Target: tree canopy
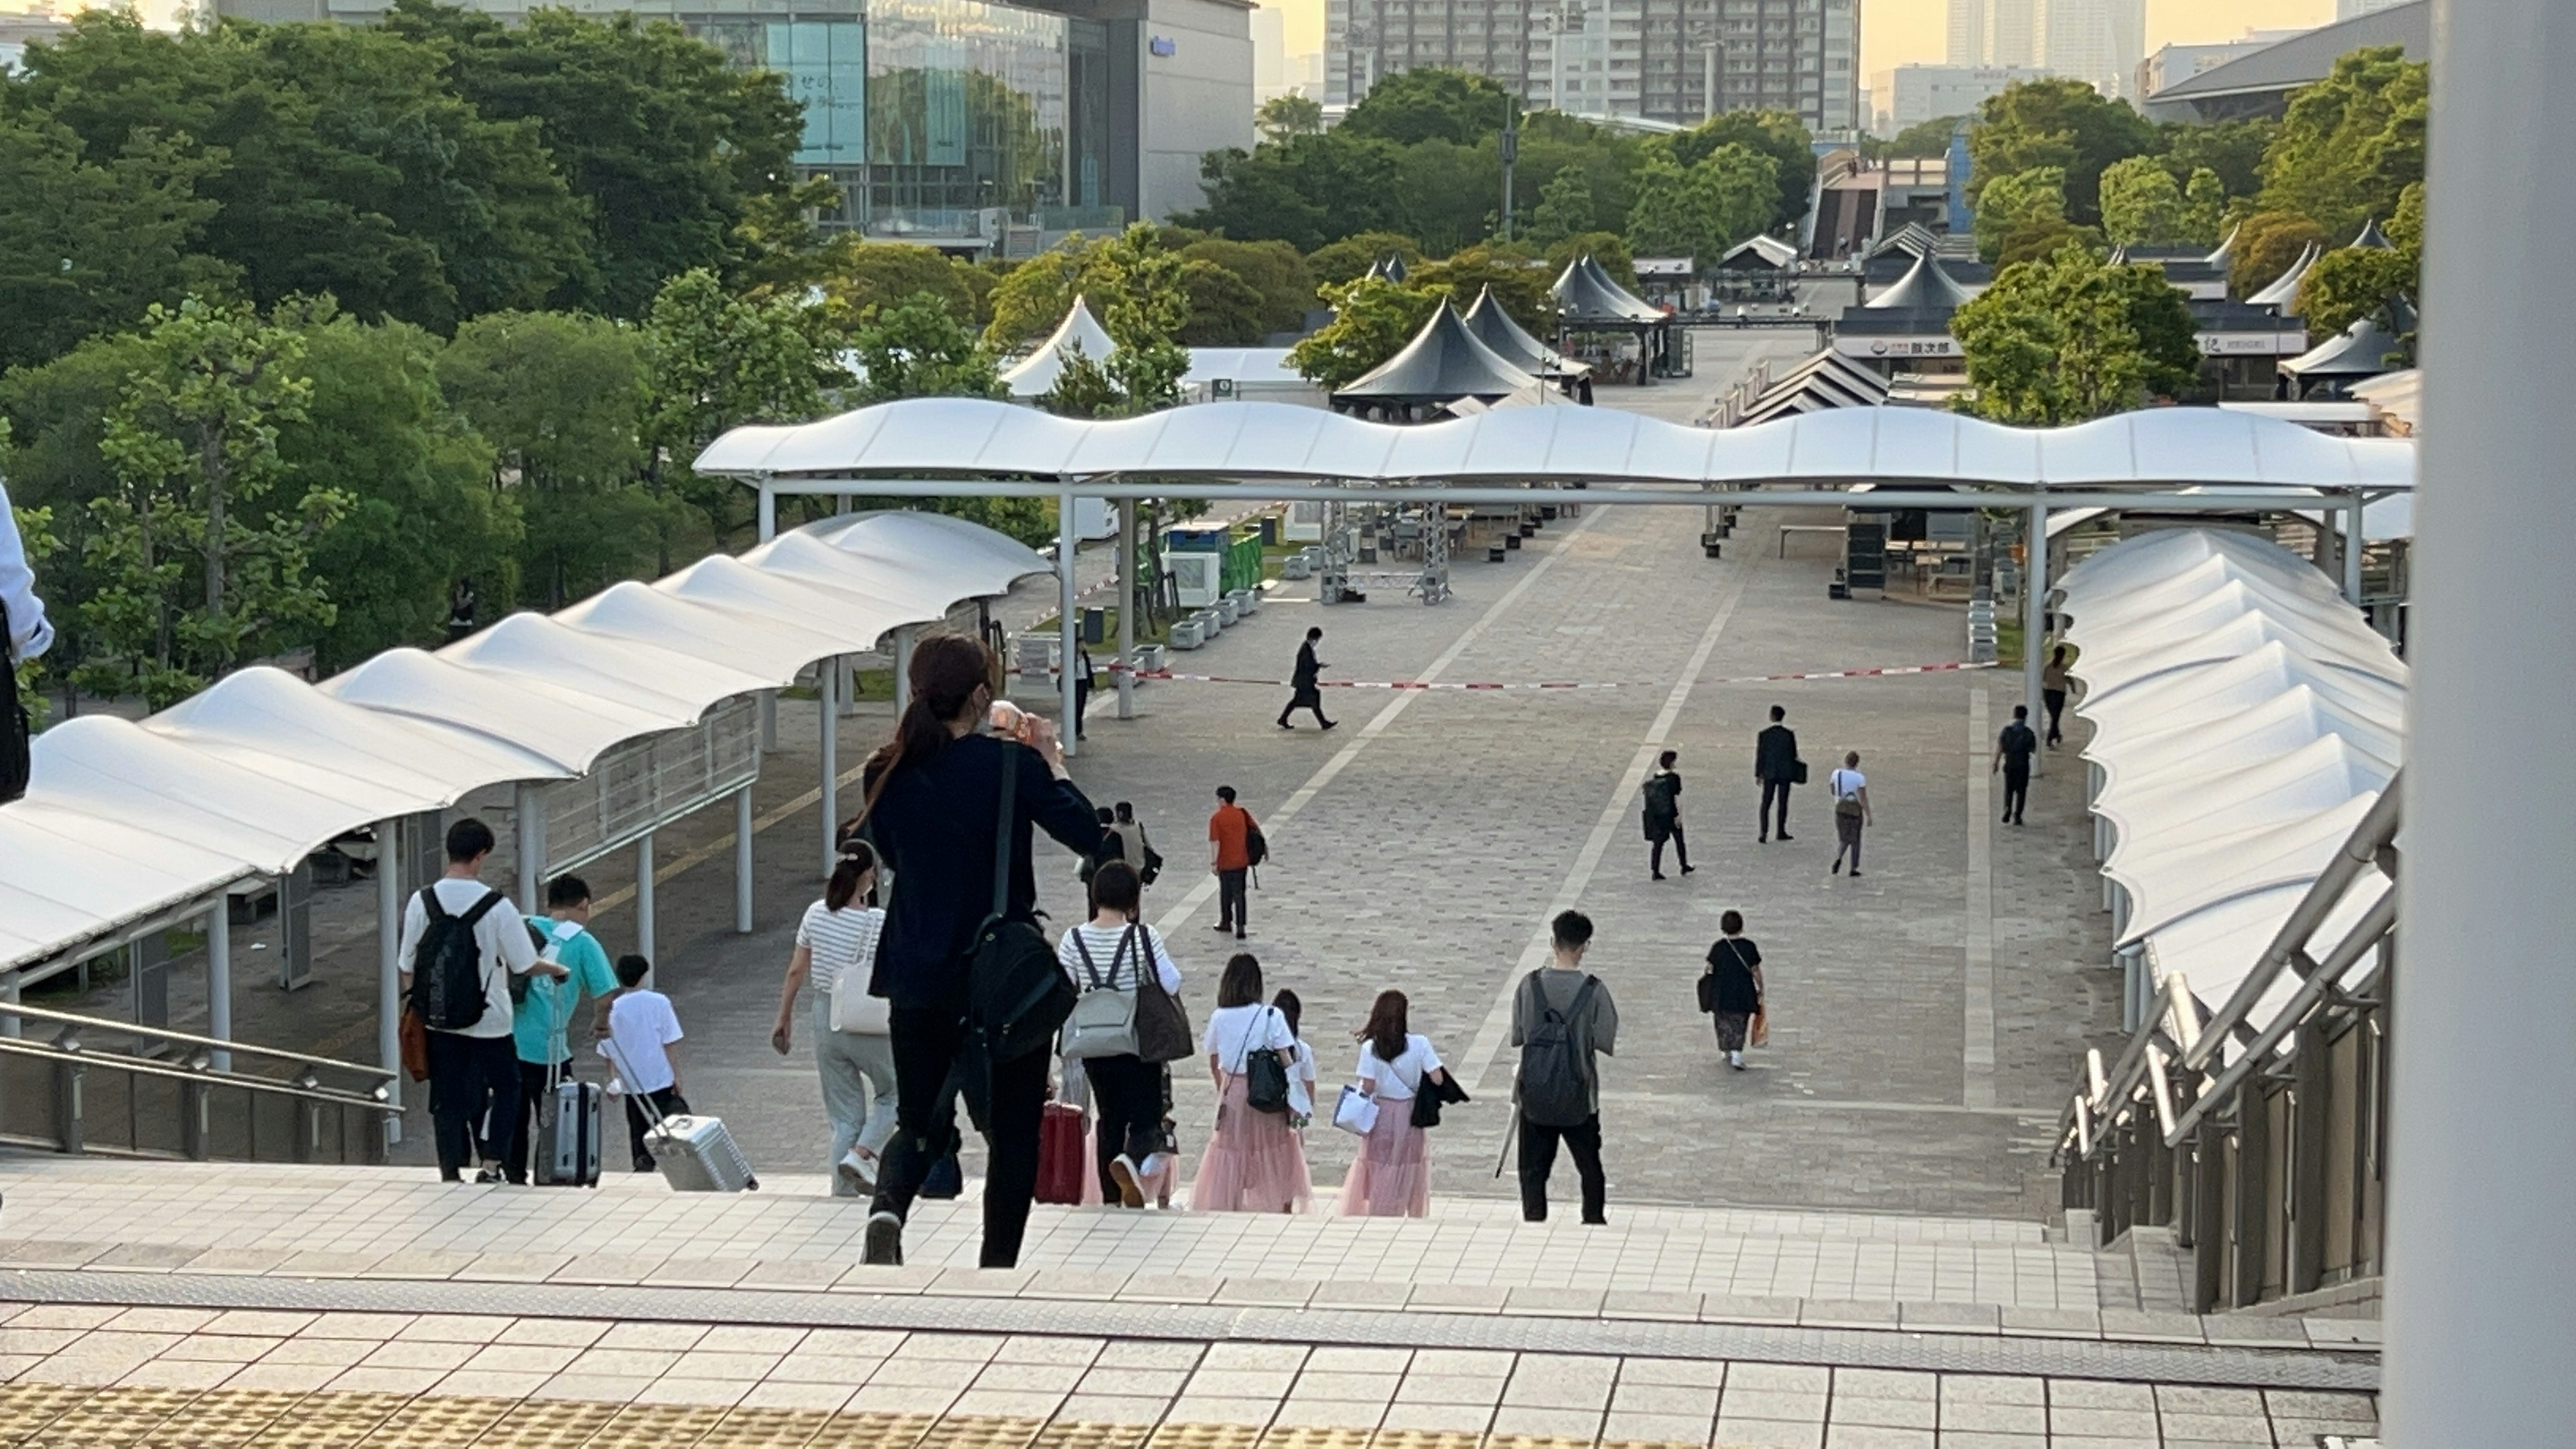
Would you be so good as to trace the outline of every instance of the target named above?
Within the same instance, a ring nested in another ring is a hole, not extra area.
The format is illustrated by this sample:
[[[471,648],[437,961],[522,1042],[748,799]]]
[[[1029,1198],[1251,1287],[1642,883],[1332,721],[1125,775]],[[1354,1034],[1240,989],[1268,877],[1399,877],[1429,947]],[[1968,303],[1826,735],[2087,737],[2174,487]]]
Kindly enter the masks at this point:
[[[1663,156],[1650,156],[1639,174],[1637,198],[1629,216],[1626,239],[1633,255],[1694,257],[1704,267],[1736,243],[1769,227],[1779,195],[1778,164],[1768,155],[1730,141],[1702,154],[1687,170]]]
[[[2153,395],[2175,392],[2193,379],[2199,360],[2193,322],[2181,295],[2155,266],[2110,266],[2082,248],[2066,248],[2045,260],[2005,266],[1990,288],[1957,310],[1950,325],[1965,354],[1971,389],[1962,407],[1994,421],[2033,426],[2062,426],[2141,406]]]
[[[2090,85],[2076,80],[2050,79],[2015,83],[1982,102],[1968,141],[1973,172],[1968,183],[1970,202],[1982,212],[1985,190],[2001,179],[2048,167],[2061,172],[2066,218],[2080,226],[2100,223],[2099,184],[2103,171],[2122,158],[2160,150],[2157,128],[2122,101],[2106,99]]]
[[[1805,215],[1817,172],[1812,135],[1795,114],[1776,110],[1740,110],[1723,113],[1669,139],[1673,161],[1688,170],[1726,146],[1734,145],[1769,159],[1774,165],[1776,199],[1757,230],[1771,230]]]
[[[2429,64],[2405,61],[2401,46],[2358,49],[2339,58],[2326,79],[2296,91],[2263,164],[2262,207],[2305,215],[2338,241],[2349,240],[2368,218],[2390,216],[2406,187],[2423,180],[2429,101]]]
[[[1380,78],[1364,98],[1351,108],[1338,129],[1348,136],[1381,139],[1403,147],[1434,139],[1471,147],[1501,129],[1507,116],[1517,114],[1518,104],[1499,83],[1481,74],[1454,68],[1433,66],[1407,69]]]

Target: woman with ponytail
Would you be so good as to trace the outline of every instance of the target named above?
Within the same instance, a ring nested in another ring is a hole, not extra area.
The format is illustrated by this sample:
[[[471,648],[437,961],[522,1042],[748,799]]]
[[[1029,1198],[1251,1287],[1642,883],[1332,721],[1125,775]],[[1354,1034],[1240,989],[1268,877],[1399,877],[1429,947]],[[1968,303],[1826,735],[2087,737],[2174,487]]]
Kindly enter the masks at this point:
[[[968,970],[979,927],[993,908],[997,821],[1006,789],[1013,803],[1005,910],[1024,918],[1036,909],[1032,825],[1086,858],[1099,850],[1103,835],[1093,807],[1065,775],[1061,748],[1047,720],[1027,718],[1017,746],[982,729],[993,702],[991,653],[974,637],[934,634],[915,645],[907,672],[912,696],[890,740],[866,764],[860,830],[895,880],[869,980],[868,994],[886,999],[897,1090],[897,1130],[879,1172],[863,1253],[868,1263],[900,1263],[903,1222],[932,1162],[949,1150],[955,1132],[951,1073],[967,1040]],[[1039,1134],[1050,1056],[1042,1051],[993,1065],[982,1129],[989,1151],[983,1209],[982,1267],[1014,1267],[1036,1184]]]
[[[816,991],[810,1021],[824,1104],[834,1132],[828,1159],[834,1169],[834,1197],[867,1196],[878,1179],[880,1155],[895,1131],[897,1086],[885,1001],[863,994],[874,964],[885,913],[873,906],[876,865],[872,847],[844,831],[839,857],[822,899],[808,906],[797,932],[771,1042],[781,1056],[790,1053],[794,1002],[810,976]]]

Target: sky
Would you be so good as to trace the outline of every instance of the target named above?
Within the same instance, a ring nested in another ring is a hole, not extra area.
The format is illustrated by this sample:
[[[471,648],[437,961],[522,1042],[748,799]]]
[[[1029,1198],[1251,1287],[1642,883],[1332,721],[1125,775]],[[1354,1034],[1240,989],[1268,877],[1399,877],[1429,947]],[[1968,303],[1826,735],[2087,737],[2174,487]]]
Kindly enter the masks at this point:
[[[2168,42],[2210,42],[2240,38],[2249,27],[2261,29],[2315,26],[2333,18],[2334,0],[2147,0],[2146,43],[2149,52]],[[1946,0],[1861,0],[1863,20],[1862,84],[1877,72],[1910,62],[1939,63],[1945,59]],[[1263,5],[1283,11],[1289,53],[1321,50],[1324,0],[1262,0]]]

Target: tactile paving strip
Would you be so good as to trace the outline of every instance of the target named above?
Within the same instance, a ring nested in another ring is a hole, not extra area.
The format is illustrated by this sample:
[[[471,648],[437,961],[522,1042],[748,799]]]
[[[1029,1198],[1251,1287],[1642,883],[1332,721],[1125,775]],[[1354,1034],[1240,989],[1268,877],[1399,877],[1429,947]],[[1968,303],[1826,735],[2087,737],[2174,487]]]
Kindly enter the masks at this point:
[[[27,1270],[0,1279],[9,1297],[32,1302],[655,1321],[1179,1341],[1492,1350],[1603,1356],[1655,1357],[2292,1390],[2375,1392],[2380,1378],[2377,1354],[1923,1332],[1783,1328],[1722,1324],[1342,1310],[688,1288],[612,1288],[416,1280],[345,1280]]]

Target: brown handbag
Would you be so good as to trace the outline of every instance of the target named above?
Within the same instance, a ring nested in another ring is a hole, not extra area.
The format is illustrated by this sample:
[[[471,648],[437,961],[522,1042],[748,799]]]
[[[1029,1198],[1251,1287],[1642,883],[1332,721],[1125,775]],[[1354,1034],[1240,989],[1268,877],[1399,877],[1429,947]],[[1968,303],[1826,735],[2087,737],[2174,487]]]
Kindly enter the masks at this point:
[[[426,1081],[430,1075],[427,1030],[422,1020],[408,1005],[401,1012],[398,1034],[400,1062],[405,1072],[415,1082]]]
[[[1130,925],[1140,948],[1134,1021],[1138,1057],[1147,1063],[1164,1064],[1189,1058],[1195,1051],[1196,1040],[1184,1007],[1176,997],[1161,986],[1151,939],[1140,926]]]
[[[1767,1047],[1768,1035],[1767,1005],[1758,1006],[1752,1015],[1748,1030],[1747,1045],[1751,1047]]]

